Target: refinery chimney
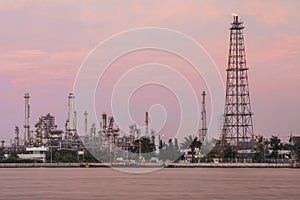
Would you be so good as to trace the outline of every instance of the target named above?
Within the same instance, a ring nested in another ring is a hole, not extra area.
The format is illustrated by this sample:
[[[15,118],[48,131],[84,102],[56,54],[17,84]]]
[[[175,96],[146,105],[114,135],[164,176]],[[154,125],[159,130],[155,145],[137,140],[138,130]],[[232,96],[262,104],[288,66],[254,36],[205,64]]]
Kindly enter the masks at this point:
[[[145,123],[146,127],[144,128],[146,128],[145,132],[145,136],[148,137],[149,137],[148,132],[148,121],[149,123],[148,118],[149,120],[148,116],[148,112],[146,112],[145,115]]]
[[[24,143],[25,146],[29,145],[31,140],[30,137],[30,129],[29,120],[30,116],[30,112],[29,97],[30,99],[29,93],[25,93],[24,95],[25,103],[25,120],[24,129],[25,127]]]
[[[202,143],[204,142],[206,137],[207,131],[206,116],[206,107],[205,98],[206,94],[205,91],[203,91],[202,96],[202,111],[201,113],[202,125],[201,133],[200,137],[201,135],[200,139]]]
[[[108,114],[104,113],[102,115],[102,121],[103,119],[102,123],[103,127],[103,131],[106,132],[107,128],[107,115]]]
[[[88,114],[86,110],[84,113],[84,135],[87,136],[88,134],[87,129],[88,131]]]
[[[68,123],[67,125],[68,137],[72,137],[76,136],[76,118],[74,108],[74,95],[73,93],[69,93],[68,100],[69,111],[68,114]]]

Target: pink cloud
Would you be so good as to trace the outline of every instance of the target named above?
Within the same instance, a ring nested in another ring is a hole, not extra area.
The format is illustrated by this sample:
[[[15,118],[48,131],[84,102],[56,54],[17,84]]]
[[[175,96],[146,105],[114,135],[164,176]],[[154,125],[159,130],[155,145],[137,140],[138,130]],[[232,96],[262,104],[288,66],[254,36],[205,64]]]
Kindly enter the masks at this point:
[[[296,92],[299,85],[299,49],[300,43],[298,22],[300,18],[298,1],[266,1],[250,0],[248,1],[211,1],[203,3],[202,1],[114,1],[85,3],[81,2],[57,1],[46,2],[28,1],[5,1],[0,4],[0,14],[4,15],[2,23],[3,31],[8,33],[1,38],[0,57],[0,76],[7,78],[12,86],[11,90],[22,98],[24,91],[33,87],[40,101],[59,105],[57,110],[63,110],[65,106],[65,99],[58,99],[54,102],[50,102],[44,96],[62,97],[55,93],[62,88],[66,90],[71,90],[79,66],[92,48],[108,37],[121,31],[142,26],[158,26],[170,28],[181,31],[196,39],[207,49],[220,68],[222,75],[225,76],[225,70],[227,62],[229,28],[232,12],[237,12],[245,23],[247,59],[250,70],[250,85],[252,97],[254,103],[253,108],[259,107],[255,115],[259,120],[255,123],[260,131],[278,130],[283,132],[287,129],[300,130],[298,125],[277,118],[274,110],[281,105],[285,105],[280,115],[295,119],[300,111],[297,102],[293,99],[300,99]],[[130,56],[125,59],[121,60],[115,64],[116,69],[109,72],[104,90],[109,89],[117,80],[131,65],[139,64],[143,61],[153,61],[153,54],[142,57],[138,55]],[[202,90],[193,70],[185,70],[189,67],[180,60],[163,56],[159,58],[154,56],[154,58],[161,62],[175,67],[191,80],[197,90]],[[57,111],[60,119],[64,119],[65,113]],[[10,100],[3,100],[3,104],[11,105]],[[266,104],[269,106],[267,112],[263,109]],[[6,132],[10,131],[12,127],[5,127]],[[280,127],[273,127],[273,124],[281,124]],[[43,103],[39,107],[44,113]],[[284,91],[284,98],[282,96],[280,91]]]
[[[246,2],[243,10],[245,14],[253,16],[258,20],[261,21],[267,25],[274,26],[272,25],[283,24],[287,24],[289,16],[292,11],[292,7],[289,3],[281,1],[271,1],[273,2],[266,1],[254,0],[252,1],[248,1]]]
[[[26,49],[28,50],[13,51],[0,55],[1,63],[0,73],[3,75],[12,79],[12,83],[16,88],[32,87],[38,84],[45,84],[53,82],[54,83],[58,81],[61,84],[65,84],[66,79],[70,80],[69,85],[76,75],[77,70],[84,59],[88,52],[84,51],[71,51],[51,52],[47,52],[43,50],[35,49]]]

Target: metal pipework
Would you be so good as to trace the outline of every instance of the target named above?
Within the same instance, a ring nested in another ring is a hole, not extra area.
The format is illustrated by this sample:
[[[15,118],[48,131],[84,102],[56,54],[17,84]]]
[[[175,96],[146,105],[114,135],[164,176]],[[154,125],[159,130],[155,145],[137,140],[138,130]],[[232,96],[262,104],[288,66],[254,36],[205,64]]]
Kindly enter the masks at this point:
[[[107,115],[108,114],[104,113],[102,115],[102,119],[103,123],[102,121],[103,127],[103,131],[106,131],[107,127]]]
[[[29,93],[25,93],[24,95],[25,103],[25,122],[24,126],[25,130],[24,141],[26,146],[30,144],[30,139],[31,141],[30,134],[30,129],[29,120],[30,116],[30,112],[29,97],[30,99]]]

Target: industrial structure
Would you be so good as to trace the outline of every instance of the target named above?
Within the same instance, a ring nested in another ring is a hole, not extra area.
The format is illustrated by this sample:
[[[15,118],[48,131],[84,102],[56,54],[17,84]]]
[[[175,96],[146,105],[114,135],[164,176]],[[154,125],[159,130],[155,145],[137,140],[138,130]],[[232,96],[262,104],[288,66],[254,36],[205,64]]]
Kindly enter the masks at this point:
[[[207,122],[206,117],[206,105],[205,98],[206,94],[205,91],[203,91],[202,96],[202,109],[201,113],[202,127],[199,133],[199,137],[201,142],[204,143],[204,142],[207,138],[207,125],[206,120]]]
[[[56,124],[55,123],[55,117],[49,113],[44,116],[41,116],[38,121],[35,125],[35,130],[33,130],[31,135],[32,141],[31,145],[37,147],[42,146],[57,146],[62,142],[63,136],[63,130],[59,130]]]
[[[68,105],[69,109],[68,114],[68,118],[66,122],[66,139],[69,141],[71,141],[77,138],[78,138],[78,136],[76,126],[76,113],[74,109],[74,98],[75,98],[73,93],[69,93],[68,100]]]
[[[88,113],[86,110],[84,113],[84,135],[87,136],[88,134]]]
[[[253,129],[252,116],[253,114],[251,110],[249,90],[248,83],[248,69],[246,66],[246,60],[244,39],[243,32],[244,27],[243,22],[239,20],[238,15],[234,14],[230,29],[230,37],[229,52],[227,73],[226,88],[225,108],[224,113],[224,122],[221,137],[221,145],[223,150],[226,145],[229,145],[236,150],[247,149],[251,148],[253,139]]]
[[[75,97],[73,93],[68,93],[68,113],[64,129],[61,129],[56,125],[54,116],[48,113],[39,117],[34,126],[30,127],[30,96],[28,92],[24,94],[25,105],[24,142],[20,136],[19,126],[15,126],[14,134],[15,134],[11,147],[16,152],[23,152],[23,154],[18,154],[19,158],[30,159],[39,159],[45,162],[48,151],[70,150],[83,156],[87,149],[98,160],[103,161],[102,158],[106,161],[116,161],[120,158],[130,160],[142,160],[142,153],[150,153],[150,155],[158,159],[164,153],[171,155],[173,154],[172,150],[179,150],[172,146],[178,146],[176,138],[169,138],[169,149],[167,149],[168,145],[161,140],[160,134],[151,129],[151,122],[149,128],[149,113],[145,111],[145,124],[140,128],[134,121],[129,126],[129,135],[122,132],[116,123],[114,116],[103,112],[100,121],[89,121],[89,112],[77,113],[84,116],[82,122],[77,122],[76,118],[75,101]],[[226,92],[224,114],[224,119],[219,140],[212,138],[213,142],[209,141],[207,136],[208,132],[207,123],[206,100],[207,93],[203,90],[202,95],[201,128],[198,133],[198,137],[192,137],[191,143],[185,147],[186,153],[186,158],[190,157],[193,162],[196,148],[199,162],[202,158],[206,162],[211,149],[213,153],[210,158],[219,159],[228,147],[230,147],[231,152],[235,152],[235,158],[242,154],[256,155],[257,153],[254,147],[254,138],[249,89],[248,76],[248,69],[246,65],[246,60],[244,39],[243,32],[244,29],[243,22],[239,20],[238,16],[234,14],[230,29],[230,38],[226,86]],[[83,123],[83,133],[78,132],[77,127],[77,123]],[[299,143],[298,138],[293,138],[291,143]],[[4,146],[4,140],[0,141],[2,149]],[[195,148],[198,143],[197,138],[200,142],[200,147]],[[211,146],[217,144],[215,150]],[[220,152],[215,151],[220,146]],[[165,157],[161,160],[166,160],[169,158]]]
[[[149,122],[149,118],[148,113],[147,111],[145,114],[145,130],[146,128],[145,132],[145,136],[148,137],[149,136],[148,133],[149,129],[148,131],[149,127],[148,126]]]
[[[24,97],[25,101],[25,120],[24,129],[25,127],[24,140],[25,144],[23,145],[27,146],[25,145],[29,145],[31,144],[30,131],[29,116],[30,118],[30,107],[29,100],[30,98],[29,93],[25,93]]]

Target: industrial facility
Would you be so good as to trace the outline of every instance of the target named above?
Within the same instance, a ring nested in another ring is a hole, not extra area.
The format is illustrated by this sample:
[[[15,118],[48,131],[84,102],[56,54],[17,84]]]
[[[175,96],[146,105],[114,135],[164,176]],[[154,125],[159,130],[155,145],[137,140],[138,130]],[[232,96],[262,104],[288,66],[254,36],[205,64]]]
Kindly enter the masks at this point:
[[[230,38],[226,86],[226,93],[223,123],[219,138],[214,138],[216,145],[214,148],[207,148],[212,151],[207,152],[204,148],[210,145],[206,145],[201,149],[202,144],[209,144],[207,123],[206,108],[206,92],[202,91],[201,114],[201,130],[195,130],[196,136],[188,138],[190,142],[186,146],[182,145],[180,148],[176,138],[172,138],[167,142],[161,139],[161,133],[157,133],[149,127],[149,114],[145,111],[145,129],[141,130],[135,123],[128,125],[129,134],[122,133],[115,122],[114,116],[110,116],[104,112],[101,115],[101,121],[89,123],[89,113],[85,111],[84,113],[77,113],[75,109],[76,97],[73,93],[69,93],[67,98],[68,106],[68,113],[64,128],[60,128],[56,124],[54,116],[48,113],[39,117],[34,126],[30,126],[30,94],[25,92],[24,96],[25,110],[23,131],[16,125],[13,138],[10,149],[18,154],[18,158],[46,162],[52,162],[53,158],[53,152],[68,150],[76,152],[77,158],[82,161],[87,158],[88,154],[96,160],[103,162],[127,162],[130,160],[141,162],[146,160],[156,162],[160,160],[171,160],[179,162],[213,162],[217,159],[237,162],[238,158],[244,162],[253,162],[255,156],[258,156],[258,149],[257,136],[254,135],[248,78],[248,69],[246,65],[246,58],[245,45],[243,31],[244,29],[243,22],[239,20],[238,15],[234,15],[230,28]],[[282,158],[289,158],[290,151],[279,151],[276,155]],[[78,133],[77,127],[78,123],[83,123],[84,127],[83,133]],[[268,156],[265,146],[264,153],[259,159],[265,160]],[[83,115],[84,117],[82,122],[77,121],[77,115]],[[24,135],[21,139],[20,134],[24,131]],[[273,148],[269,153],[276,152]],[[1,145],[4,147],[4,140]]]

